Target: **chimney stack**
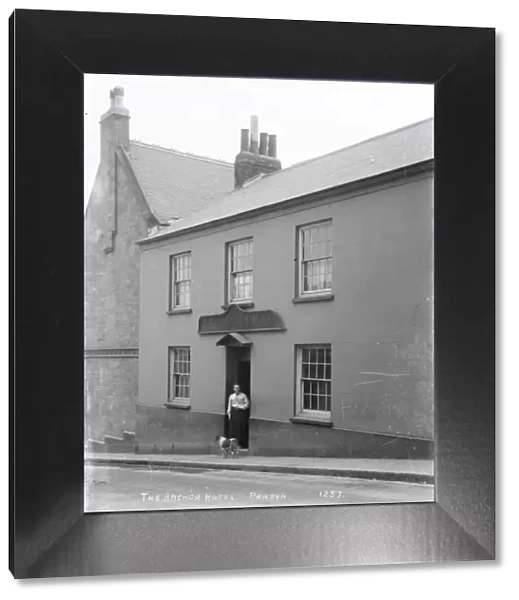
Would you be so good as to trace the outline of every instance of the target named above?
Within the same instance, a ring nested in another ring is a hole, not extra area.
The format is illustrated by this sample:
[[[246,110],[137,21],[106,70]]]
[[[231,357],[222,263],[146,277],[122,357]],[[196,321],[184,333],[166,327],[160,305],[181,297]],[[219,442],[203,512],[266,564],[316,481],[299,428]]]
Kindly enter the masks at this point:
[[[107,221],[104,236],[104,252],[114,252],[117,230],[117,205],[116,150],[120,145],[129,151],[129,122],[130,118],[128,109],[124,105],[124,88],[117,86],[110,91],[110,107],[102,116],[100,120],[100,172],[104,182],[104,192],[107,210],[106,217]]]
[[[262,155],[267,156],[268,135],[267,133],[261,133],[260,135],[260,139],[259,154]]]
[[[251,116],[250,135],[249,140],[249,129],[241,129],[241,140],[240,151],[235,160],[235,188],[243,187],[247,181],[253,179],[262,174],[266,175],[281,169],[281,163],[277,157],[276,136],[262,132],[259,137],[258,116]]]
[[[102,116],[100,120],[101,136],[101,164],[108,164],[111,160],[116,147],[120,145],[129,150],[129,111],[124,105],[124,88],[117,86],[110,91],[110,107]]]

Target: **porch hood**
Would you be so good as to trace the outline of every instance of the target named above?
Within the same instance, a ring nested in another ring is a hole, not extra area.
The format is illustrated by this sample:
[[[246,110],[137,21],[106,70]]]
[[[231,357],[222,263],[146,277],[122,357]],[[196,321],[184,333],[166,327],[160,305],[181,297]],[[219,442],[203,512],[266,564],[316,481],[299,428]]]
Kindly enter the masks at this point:
[[[217,346],[234,347],[251,347],[253,343],[250,339],[245,336],[241,334],[236,332],[231,332],[233,333],[228,333],[218,340],[216,343]]]

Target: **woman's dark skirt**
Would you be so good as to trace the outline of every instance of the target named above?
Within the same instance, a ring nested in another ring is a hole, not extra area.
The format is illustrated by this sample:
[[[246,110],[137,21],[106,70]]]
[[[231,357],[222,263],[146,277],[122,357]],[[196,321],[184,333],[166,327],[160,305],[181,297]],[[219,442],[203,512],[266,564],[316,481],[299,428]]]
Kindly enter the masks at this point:
[[[231,408],[230,425],[229,429],[230,433],[229,437],[237,439],[240,447],[245,449],[248,448],[249,426],[249,411],[247,410]]]

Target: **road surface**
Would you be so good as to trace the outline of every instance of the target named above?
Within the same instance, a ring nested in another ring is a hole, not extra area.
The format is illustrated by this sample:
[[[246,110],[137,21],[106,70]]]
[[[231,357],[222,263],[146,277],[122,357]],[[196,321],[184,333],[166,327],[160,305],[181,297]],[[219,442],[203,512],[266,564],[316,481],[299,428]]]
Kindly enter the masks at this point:
[[[164,510],[194,508],[252,507],[336,504],[385,503],[406,502],[428,502],[434,500],[433,486],[395,482],[371,481],[351,478],[314,476],[188,468],[177,468],[168,471],[139,468],[95,466],[85,466],[85,507],[88,512],[151,510]]]

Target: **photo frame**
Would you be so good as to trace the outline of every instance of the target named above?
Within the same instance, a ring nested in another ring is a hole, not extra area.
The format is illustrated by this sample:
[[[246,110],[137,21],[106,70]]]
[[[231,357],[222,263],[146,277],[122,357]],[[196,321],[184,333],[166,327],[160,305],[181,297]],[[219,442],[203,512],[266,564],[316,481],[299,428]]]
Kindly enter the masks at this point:
[[[415,563],[493,559],[495,555],[495,206],[495,33],[494,29],[47,11],[16,10],[11,17],[10,110],[11,343],[10,438],[10,571],[18,578]],[[436,502],[427,504],[373,505],[96,514],[83,513],[83,73],[129,73],[435,83],[435,276]]]

